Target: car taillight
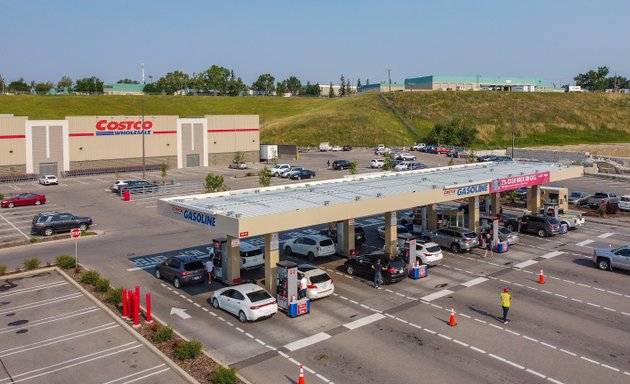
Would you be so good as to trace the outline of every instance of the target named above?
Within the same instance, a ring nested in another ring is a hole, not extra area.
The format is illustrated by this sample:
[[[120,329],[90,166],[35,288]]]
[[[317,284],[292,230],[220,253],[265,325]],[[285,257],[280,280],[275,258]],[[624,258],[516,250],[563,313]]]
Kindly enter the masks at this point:
[[[316,289],[317,287],[316,285],[312,284],[311,285],[307,285],[307,288],[310,289]]]
[[[428,253],[424,253],[425,256],[431,256],[434,254]]]
[[[390,273],[396,273],[398,270],[396,268],[390,267],[386,270]]]
[[[190,272],[186,271],[184,271],[180,274],[183,276],[187,276],[190,275]]]
[[[471,242],[473,239],[466,238],[464,241],[467,242]]]
[[[251,311],[252,310],[256,310],[268,305],[271,305],[276,303],[275,299],[274,301],[271,301],[271,302],[259,305],[250,306]]]

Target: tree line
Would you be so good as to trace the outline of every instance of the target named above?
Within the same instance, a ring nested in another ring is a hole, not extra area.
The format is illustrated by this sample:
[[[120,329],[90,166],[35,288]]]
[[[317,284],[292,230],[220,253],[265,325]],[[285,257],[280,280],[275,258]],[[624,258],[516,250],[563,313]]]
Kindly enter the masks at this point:
[[[602,67],[598,67],[597,70],[590,70],[585,73],[581,73],[574,77],[575,84],[582,87],[582,88],[592,92],[600,92],[608,90],[617,91],[624,89],[630,89],[630,79],[615,74],[614,76],[609,76],[609,68],[605,66]]]
[[[143,92],[153,94],[173,95],[178,94],[228,96],[237,96],[246,94],[250,90],[259,95],[277,95],[281,96],[287,93],[294,95],[313,96],[320,96],[321,88],[319,83],[312,84],[308,80],[305,85],[295,75],[279,81],[271,74],[267,73],[262,74],[250,85],[245,84],[241,77],[236,76],[234,70],[215,65],[201,72],[190,75],[181,71],[170,72],[155,81],[149,76],[150,81],[143,86]],[[2,92],[47,94],[51,89],[56,88],[78,93],[102,93],[104,82],[95,76],[80,78],[74,81],[68,76],[64,76],[55,84],[49,81],[39,83],[34,81],[28,82],[22,77],[7,84],[4,78],[0,75],[0,88]],[[337,94],[332,91],[333,83],[330,83],[329,97],[348,96],[354,92],[349,81],[342,74]],[[117,84],[141,84],[137,81],[125,78],[118,81]],[[357,90],[361,87],[360,78],[357,82]]]

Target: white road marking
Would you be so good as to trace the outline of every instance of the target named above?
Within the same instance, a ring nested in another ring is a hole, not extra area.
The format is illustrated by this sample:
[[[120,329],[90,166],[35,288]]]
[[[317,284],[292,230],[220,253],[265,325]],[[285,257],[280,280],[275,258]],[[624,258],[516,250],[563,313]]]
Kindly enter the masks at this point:
[[[476,318],[474,318],[474,320],[484,324],[487,324],[487,322],[483,320]]]
[[[523,335],[523,338],[525,338],[531,341],[539,343],[538,342],[540,341],[536,339],[525,335]]]
[[[584,356],[580,356],[580,358],[586,361],[593,363],[597,365],[600,365],[600,363],[594,360],[587,358]]]
[[[563,251],[555,251],[551,252],[541,256],[542,258],[546,259],[550,259],[554,257],[558,256],[564,253]]]
[[[343,326],[351,330],[355,329],[360,327],[382,319],[386,317],[385,316],[381,314],[377,313],[370,315],[360,319],[344,324]]]
[[[520,336],[520,333],[518,333],[514,331],[507,329],[505,329],[505,331],[511,333],[515,335]]]
[[[542,378],[546,378],[546,376],[536,371],[532,370],[528,368],[527,367],[526,371],[537,376]]]
[[[561,351],[572,356],[576,357],[578,355],[575,353],[571,352],[564,349],[560,349],[560,351]]]
[[[408,321],[401,318],[397,318],[395,319],[401,322],[406,324],[409,323]]]
[[[24,236],[28,241],[30,238],[28,235],[23,232],[7,219],[2,215],[0,215],[1,218],[3,219],[18,232]]]
[[[528,260],[515,265],[514,264],[514,268],[519,269],[521,269],[535,264],[539,262],[536,261],[534,260]]]
[[[483,350],[473,346],[470,346],[470,350],[471,349],[484,354],[487,352]]]
[[[453,339],[452,341],[465,347],[469,347],[469,345],[463,342],[456,339]]]
[[[436,299],[449,295],[453,293],[453,291],[446,289],[439,291],[425,296],[420,299],[429,302]]]
[[[452,338],[443,334],[438,334],[438,336],[443,338],[447,340],[452,340]]]
[[[478,284],[482,283],[489,280],[487,278],[479,277],[480,278],[473,279],[466,282],[462,283],[462,285],[467,287],[471,287]]]
[[[436,334],[438,333],[434,331],[427,328],[424,328],[424,332],[425,331],[432,334]]]
[[[604,233],[597,236],[599,238],[607,238],[616,234],[617,233],[613,233],[609,232],[608,233]]]
[[[292,352],[306,347],[328,339],[332,336],[324,332],[320,332],[309,337],[303,338],[290,343],[284,345],[285,348]]]
[[[621,371],[619,369],[605,364],[601,364],[601,366],[612,370],[617,372]]]
[[[547,381],[548,380],[556,384],[565,384],[561,382],[550,377],[547,377]]]
[[[557,349],[557,347],[544,342],[540,342],[540,344],[548,347],[553,349]]]
[[[584,246],[590,244],[594,242],[594,240],[592,240],[588,239],[590,240],[585,240],[581,242],[575,244],[578,246]]]

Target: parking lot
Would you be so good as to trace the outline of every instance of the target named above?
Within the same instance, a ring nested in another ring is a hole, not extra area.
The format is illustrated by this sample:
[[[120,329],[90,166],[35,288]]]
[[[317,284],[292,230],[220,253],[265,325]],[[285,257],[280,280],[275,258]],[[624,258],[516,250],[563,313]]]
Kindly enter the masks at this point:
[[[230,314],[213,308],[207,301],[220,284],[190,286],[178,290],[153,276],[153,265],[167,256],[184,253],[204,257],[214,235],[194,226],[174,222],[156,215],[155,206],[158,196],[138,196],[128,203],[105,190],[113,180],[84,178],[84,184],[62,179],[60,189],[46,188],[49,201],[79,214],[92,215],[102,235],[79,240],[82,262],[112,280],[113,285],[139,284],[153,293],[155,314],[172,324],[182,334],[201,341],[212,356],[232,366],[253,383],[296,383],[298,364],[304,364],[308,383],[416,382],[420,374],[408,367],[423,367],[421,377],[427,382],[531,383],[536,382],[590,383],[596,381],[625,383],[630,375],[629,351],[626,343],[630,310],[629,273],[617,270],[610,272],[596,270],[590,258],[594,248],[629,244],[628,224],[616,219],[590,220],[583,228],[547,239],[521,234],[521,243],[504,253],[483,260],[481,248],[469,253],[454,254],[444,250],[444,263],[430,269],[428,278],[416,280],[407,279],[375,291],[369,279],[349,276],[343,267],[344,259],[336,256],[315,262],[334,278],[336,294],[314,302],[310,315],[291,319],[280,312],[269,320],[243,324]],[[366,150],[347,153],[303,153],[298,163],[316,171],[319,178],[338,177],[348,172],[327,170],[327,158],[358,159],[361,172],[367,172],[372,153]],[[20,260],[36,256],[45,261],[71,249],[67,243],[56,242],[0,252],[3,263],[18,265]],[[223,173],[232,189],[258,186],[258,177],[235,177],[235,170],[215,169],[173,171],[178,183],[200,183],[208,172]],[[573,190],[610,190],[619,194],[628,193],[630,185],[618,181],[588,177],[564,183]],[[363,251],[384,246],[377,238],[376,229],[383,221],[382,216],[355,219],[365,227],[368,240]],[[498,295],[504,286],[511,287],[514,300],[510,324],[499,323],[500,305]],[[280,233],[280,242],[300,235],[318,232],[325,225]],[[426,154],[426,164],[433,165],[449,161],[446,157]],[[458,326],[450,327],[447,321],[452,307],[456,311]],[[247,271],[244,277],[261,281],[262,270]],[[541,286],[536,279],[542,268],[548,280]],[[273,179],[272,185],[295,182]],[[172,308],[182,309],[187,316],[175,314]],[[298,256],[290,259],[304,263],[305,259]],[[261,245],[260,238],[246,240]]]
[[[88,382],[113,383],[165,383],[180,382],[182,377],[134,336],[109,313],[98,306],[55,270],[51,269],[45,272],[0,280],[0,313],[6,321],[0,331],[2,338],[0,357],[2,364],[0,383],[34,382],[51,383]]]

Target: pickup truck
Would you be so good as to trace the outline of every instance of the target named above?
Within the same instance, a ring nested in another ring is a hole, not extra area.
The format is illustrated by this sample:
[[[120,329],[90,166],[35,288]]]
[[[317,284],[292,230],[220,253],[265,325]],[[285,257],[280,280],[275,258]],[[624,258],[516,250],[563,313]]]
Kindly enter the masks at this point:
[[[614,268],[618,268],[630,270],[630,244],[614,249],[608,248],[595,248],[593,256],[593,260],[598,268],[602,270],[611,270]]]
[[[596,208],[602,205],[605,205],[609,203],[619,203],[619,198],[616,194],[608,192],[596,192],[593,196],[589,197],[586,202],[587,205],[592,208]]]
[[[585,222],[585,218],[583,217],[582,213],[578,212],[565,212],[561,208],[558,211],[558,217],[556,217],[561,224],[566,224],[569,230],[577,229],[577,228],[582,226]],[[540,214],[545,216],[554,218],[555,217],[552,211],[547,210],[547,212],[545,212],[544,208],[541,208],[539,212]]]

